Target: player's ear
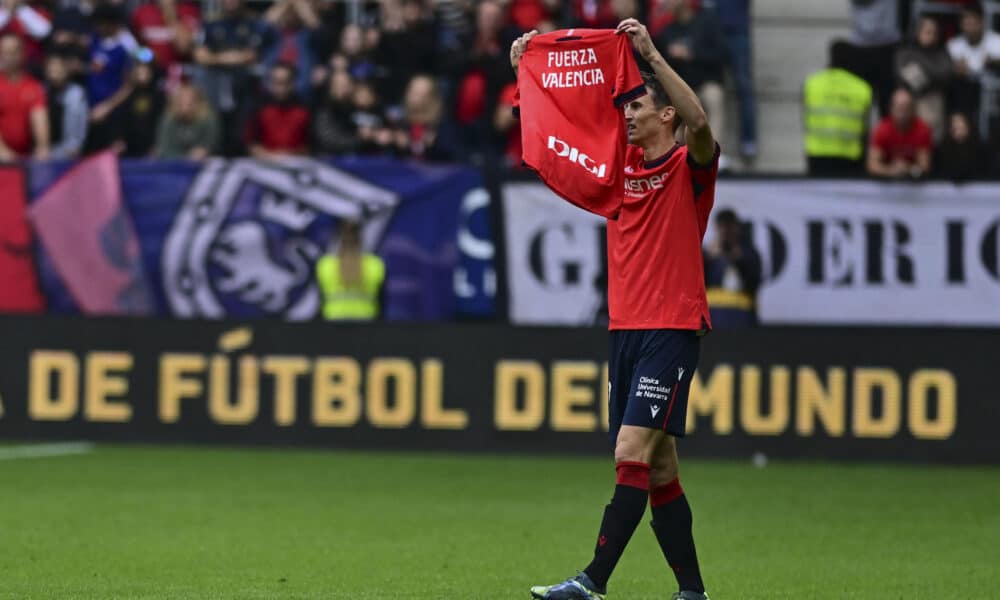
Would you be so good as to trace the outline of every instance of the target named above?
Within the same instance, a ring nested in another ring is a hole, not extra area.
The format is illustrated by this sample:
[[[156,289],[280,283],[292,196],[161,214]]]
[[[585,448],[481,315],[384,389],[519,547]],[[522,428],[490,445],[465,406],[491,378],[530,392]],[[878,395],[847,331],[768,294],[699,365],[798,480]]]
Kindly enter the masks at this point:
[[[663,107],[660,111],[661,117],[661,122],[665,124],[672,121],[676,116],[676,109],[672,106],[668,106]]]

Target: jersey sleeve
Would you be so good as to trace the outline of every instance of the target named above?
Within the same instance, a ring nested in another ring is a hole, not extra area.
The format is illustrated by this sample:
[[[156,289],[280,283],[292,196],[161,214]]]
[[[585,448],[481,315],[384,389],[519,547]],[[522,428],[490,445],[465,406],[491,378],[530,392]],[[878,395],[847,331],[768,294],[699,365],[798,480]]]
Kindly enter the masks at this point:
[[[616,107],[645,94],[646,92],[645,86],[634,57],[631,44],[627,35],[616,35],[617,50],[616,73],[613,101]]]

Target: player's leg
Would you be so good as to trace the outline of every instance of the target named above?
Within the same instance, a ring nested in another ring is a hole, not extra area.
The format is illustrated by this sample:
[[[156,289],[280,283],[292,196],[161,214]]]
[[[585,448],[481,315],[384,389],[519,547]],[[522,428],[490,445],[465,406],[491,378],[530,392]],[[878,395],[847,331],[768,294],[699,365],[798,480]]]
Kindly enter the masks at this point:
[[[647,427],[624,424],[619,431],[615,449],[616,483],[611,501],[606,505],[595,547],[593,560],[583,571],[601,589],[605,588],[609,579],[645,512],[649,491],[650,462],[656,449],[664,435],[662,431]]]
[[[675,438],[671,435],[664,435],[652,458],[650,474],[650,502],[653,518],[651,525],[665,558],[675,574],[683,598],[702,598],[705,590],[700,571],[692,530],[692,512],[679,480],[679,472]]]
[[[603,599],[608,578],[644,513],[649,490],[649,460],[658,443],[654,434],[663,435],[659,430],[623,425],[633,389],[633,377],[642,339],[641,332],[625,331],[612,331],[610,335],[609,376],[609,434],[616,445],[616,484],[612,499],[605,509],[591,564],[577,576],[555,585],[532,587],[532,597],[547,600]]]
[[[664,344],[675,348],[676,361],[665,375],[664,381],[671,383],[669,410],[662,427],[665,433],[654,450],[650,465],[650,501],[653,518],[651,525],[661,549],[679,584],[680,597],[686,600],[704,598],[704,586],[701,576],[692,531],[692,511],[680,483],[676,439],[685,435],[688,398],[691,382],[699,357],[700,339],[693,334],[677,333]]]

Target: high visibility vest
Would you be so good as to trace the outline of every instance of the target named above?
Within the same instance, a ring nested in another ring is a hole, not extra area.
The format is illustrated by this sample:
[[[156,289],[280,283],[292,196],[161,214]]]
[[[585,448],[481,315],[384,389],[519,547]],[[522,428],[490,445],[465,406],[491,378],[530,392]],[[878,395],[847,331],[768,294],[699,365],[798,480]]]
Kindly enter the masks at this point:
[[[830,68],[808,76],[804,87],[805,143],[807,156],[858,160],[863,156],[865,141],[864,137],[868,114],[872,101],[872,88],[867,82],[846,70]]]
[[[377,256],[365,253],[361,258],[361,278],[360,285],[347,287],[342,279],[339,257],[327,253],[316,262],[316,275],[323,299],[322,314],[325,320],[373,320],[379,315],[379,292],[385,277],[385,267],[383,261]]]

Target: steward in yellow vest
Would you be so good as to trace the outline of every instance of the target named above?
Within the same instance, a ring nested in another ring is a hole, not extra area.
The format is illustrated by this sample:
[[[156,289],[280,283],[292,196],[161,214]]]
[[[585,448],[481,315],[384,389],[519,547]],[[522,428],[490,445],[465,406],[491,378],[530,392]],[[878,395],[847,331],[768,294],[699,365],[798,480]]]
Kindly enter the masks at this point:
[[[381,292],[385,278],[385,264],[377,255],[364,252],[361,246],[360,226],[345,221],[340,230],[340,247],[336,254],[329,253],[321,257],[316,264],[316,275],[322,298],[322,317],[326,320],[351,320],[360,321],[377,319],[381,311]]]
[[[827,176],[863,175],[863,157],[866,145],[866,133],[873,94],[871,86],[864,80],[839,66],[843,64],[846,42],[835,42],[831,47],[831,66],[808,77],[805,81],[803,99],[805,146],[810,175]]]

